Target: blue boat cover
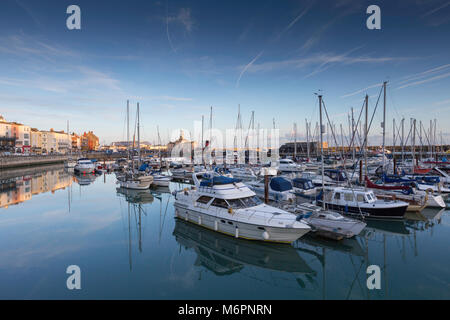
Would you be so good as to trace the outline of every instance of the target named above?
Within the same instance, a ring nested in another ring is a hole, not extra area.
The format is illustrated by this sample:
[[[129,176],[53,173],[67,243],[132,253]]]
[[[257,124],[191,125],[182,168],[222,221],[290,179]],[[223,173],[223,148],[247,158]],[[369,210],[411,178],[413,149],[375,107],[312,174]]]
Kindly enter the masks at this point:
[[[289,181],[282,177],[275,177],[271,179],[270,184],[271,189],[275,191],[281,192],[285,191],[292,190],[292,185]]]
[[[148,169],[148,164],[147,163],[143,163],[139,168],[139,171],[146,171],[147,167]]]
[[[208,186],[210,187],[214,185],[220,185],[236,183],[242,181],[239,179],[231,178],[223,176],[215,176],[210,179],[202,180],[200,184],[200,186]]]

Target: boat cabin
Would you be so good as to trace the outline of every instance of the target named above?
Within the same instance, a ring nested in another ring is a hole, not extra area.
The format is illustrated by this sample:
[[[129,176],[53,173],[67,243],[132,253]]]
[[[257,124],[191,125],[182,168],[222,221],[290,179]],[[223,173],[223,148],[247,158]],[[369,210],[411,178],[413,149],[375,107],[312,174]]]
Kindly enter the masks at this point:
[[[377,199],[373,191],[361,189],[354,189],[341,187],[339,188],[325,188],[324,197],[325,203],[332,203],[338,205],[351,205],[357,203],[365,203],[369,204],[376,203]]]
[[[347,181],[347,177],[344,171],[336,169],[326,169],[328,170],[324,170],[324,175],[328,177],[332,180],[338,182],[340,182]]]
[[[292,181],[293,187],[305,190],[310,190],[315,188],[313,183],[311,179],[303,178],[294,178]]]

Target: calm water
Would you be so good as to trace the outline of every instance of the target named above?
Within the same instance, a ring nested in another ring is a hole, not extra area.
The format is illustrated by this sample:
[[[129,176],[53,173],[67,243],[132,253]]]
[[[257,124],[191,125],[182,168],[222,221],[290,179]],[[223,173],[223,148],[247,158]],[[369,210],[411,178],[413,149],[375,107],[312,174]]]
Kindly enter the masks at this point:
[[[212,232],[174,218],[173,198],[168,190],[158,190],[146,193],[117,193],[114,175],[76,179],[59,167],[51,167],[46,170],[13,179],[2,173],[3,182],[0,189],[0,299],[301,299],[450,299],[450,217],[447,211],[428,210],[405,221],[370,223],[362,236],[339,243],[307,236],[292,245],[275,245],[239,240]],[[379,265],[382,271],[381,290],[368,290],[366,286],[366,267],[373,264]],[[68,290],[66,286],[66,267],[77,264],[81,269],[81,290]],[[169,190],[181,188],[179,184],[173,183]]]

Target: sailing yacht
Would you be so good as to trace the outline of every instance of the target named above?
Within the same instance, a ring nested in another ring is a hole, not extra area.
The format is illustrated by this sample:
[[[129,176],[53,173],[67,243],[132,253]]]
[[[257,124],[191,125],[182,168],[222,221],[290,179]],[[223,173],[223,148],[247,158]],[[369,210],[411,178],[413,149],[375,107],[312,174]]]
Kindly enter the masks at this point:
[[[121,186],[119,187],[123,188],[138,190],[142,190],[149,189],[153,181],[153,176],[149,175],[139,175],[131,171],[130,171],[121,176],[117,177],[117,183]]]
[[[174,204],[176,208],[175,214],[178,218],[195,223],[203,227],[239,238],[264,241],[287,243],[291,243],[309,232],[311,228],[304,223],[296,220],[296,216],[285,211],[262,203],[251,189],[237,179],[220,176],[209,173],[194,173],[192,177],[195,187],[174,192],[175,200]]]
[[[140,190],[148,189],[154,180],[153,176],[149,175],[144,171],[135,169],[135,159],[133,158],[131,167],[126,170],[124,174],[116,174],[117,182],[121,188]],[[139,103],[137,103],[137,132],[138,136],[137,143],[138,149],[137,166],[140,170],[141,166],[141,161],[140,138],[140,132],[139,109]],[[127,100],[127,138],[129,134],[128,132],[129,110],[129,103]]]

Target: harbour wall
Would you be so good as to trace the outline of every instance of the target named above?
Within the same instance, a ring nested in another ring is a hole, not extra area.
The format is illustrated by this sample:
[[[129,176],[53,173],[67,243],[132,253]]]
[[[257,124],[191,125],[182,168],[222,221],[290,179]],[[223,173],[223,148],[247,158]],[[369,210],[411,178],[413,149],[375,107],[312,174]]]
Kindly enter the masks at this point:
[[[44,156],[40,155],[30,155],[28,156],[8,156],[0,157],[0,170],[15,168],[20,168],[36,166],[52,164],[63,163],[69,158],[65,155],[48,155]]]

